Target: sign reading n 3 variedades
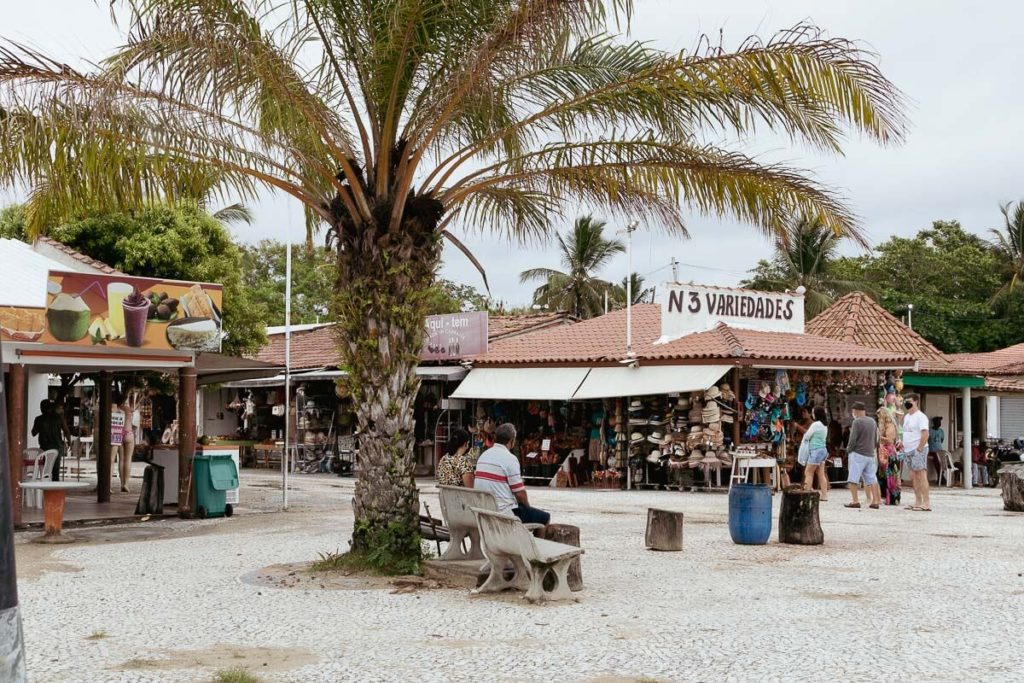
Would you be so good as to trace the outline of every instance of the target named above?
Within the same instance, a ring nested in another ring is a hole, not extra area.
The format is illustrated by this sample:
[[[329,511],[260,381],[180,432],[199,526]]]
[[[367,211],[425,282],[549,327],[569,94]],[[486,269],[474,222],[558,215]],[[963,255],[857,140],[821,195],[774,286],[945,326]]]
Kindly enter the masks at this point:
[[[49,271],[45,308],[0,311],[0,328],[5,339],[53,345],[68,345],[117,349],[172,350],[192,352],[216,352],[220,350],[222,335],[222,289],[221,285],[115,275],[104,275],[57,271]]]
[[[662,303],[662,341],[668,341],[693,333],[711,329],[720,323],[741,329],[797,333],[804,333],[804,298],[802,294],[766,292],[676,283],[670,283],[666,285],[667,294]]]

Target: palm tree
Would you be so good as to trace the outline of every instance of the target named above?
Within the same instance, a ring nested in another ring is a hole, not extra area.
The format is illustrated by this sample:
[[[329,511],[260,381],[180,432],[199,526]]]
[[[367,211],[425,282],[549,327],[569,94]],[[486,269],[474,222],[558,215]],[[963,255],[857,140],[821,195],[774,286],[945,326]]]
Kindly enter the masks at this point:
[[[836,259],[841,238],[828,228],[817,218],[799,217],[792,221],[785,232],[776,240],[775,255],[771,261],[761,261],[753,271],[753,277],[742,282],[743,286],[769,291],[779,291],[794,290],[801,286],[805,288],[805,314],[808,320],[827,309],[837,297],[855,290],[870,289],[867,283],[837,278],[831,273],[830,266]]]
[[[634,272],[630,274],[630,287],[632,295],[632,304],[653,303],[655,295],[655,287],[645,287],[645,278]],[[625,304],[627,289],[627,279],[623,278],[619,286],[620,298],[623,306]]]
[[[630,20],[632,0],[354,0],[117,0],[124,45],[85,73],[10,41],[0,41],[0,185],[31,187],[28,222],[36,230],[85,207],[135,205],[156,194],[173,202],[180,190],[215,171],[222,195],[245,201],[266,188],[291,196],[337,249],[340,274],[334,301],[361,434],[360,469],[353,501],[352,551],[392,570],[415,569],[419,560],[418,497],[413,475],[415,372],[424,338],[426,294],[438,268],[443,239],[469,255],[450,229],[488,227],[504,239],[538,239],[550,234],[552,218],[583,202],[622,220],[641,219],[682,235],[684,209],[735,216],[770,235],[781,233],[786,215],[814,213],[836,234],[859,234],[855,219],[835,194],[798,169],[759,161],[711,140],[743,139],[760,130],[777,131],[798,144],[838,153],[847,128],[885,145],[902,141],[906,129],[904,98],[858,45],[801,25],[764,42],[752,37],[732,52],[703,39],[693,51],[670,53],[605,32]]]
[[[615,254],[623,253],[625,249],[621,241],[616,239],[608,240],[603,237],[603,230],[606,224],[589,215],[577,219],[570,235],[565,240],[561,235],[557,236],[565,272],[547,268],[530,269],[521,273],[520,282],[525,283],[537,280],[545,280],[544,284],[536,289],[533,296],[534,304],[545,305],[554,310],[568,311],[578,318],[584,319],[600,315],[603,311],[605,295],[613,296],[614,285],[595,276]]]
[[[1004,229],[991,229],[993,238],[991,242],[1000,259],[1003,270],[1004,284],[994,297],[996,301],[1002,300],[1014,292],[1024,278],[1024,201],[1018,201],[1015,205],[1009,202],[1001,205],[1000,210],[1004,219]]]

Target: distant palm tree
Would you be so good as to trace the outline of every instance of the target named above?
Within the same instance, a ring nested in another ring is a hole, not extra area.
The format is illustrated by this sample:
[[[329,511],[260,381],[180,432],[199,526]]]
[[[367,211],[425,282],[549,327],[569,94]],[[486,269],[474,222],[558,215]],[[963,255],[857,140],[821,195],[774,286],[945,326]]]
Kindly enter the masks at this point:
[[[775,254],[771,261],[761,261],[752,272],[753,276],[740,284],[747,287],[770,291],[794,290],[801,286],[805,288],[805,313],[808,320],[827,309],[835,298],[851,291],[869,289],[868,283],[836,278],[830,273],[829,266],[836,258],[841,237],[815,218],[802,217],[793,220],[784,233],[777,241]]]
[[[1004,285],[997,293],[995,298],[1000,299],[1012,293],[1021,283],[1024,278],[1024,201],[1018,201],[1015,205],[1009,202],[1000,206],[1000,210],[1004,218],[1004,229],[991,229],[992,238],[991,243],[998,254],[1002,263],[1004,278]]]
[[[655,291],[653,287],[649,288],[645,286],[645,278],[635,272],[630,275],[632,298],[632,304],[653,303],[654,299]],[[627,290],[627,278],[623,278],[617,288],[616,295],[616,303],[622,306],[625,305]]]
[[[561,259],[565,272],[547,268],[536,268],[522,272],[520,278],[521,283],[545,279],[544,284],[535,290],[533,298],[534,304],[547,306],[552,309],[568,311],[580,318],[591,318],[603,312],[605,294],[614,298],[615,285],[595,276],[615,254],[622,253],[625,249],[623,243],[616,239],[605,239],[602,233],[606,224],[588,215],[576,220],[572,232],[567,238],[557,235],[562,254]]]

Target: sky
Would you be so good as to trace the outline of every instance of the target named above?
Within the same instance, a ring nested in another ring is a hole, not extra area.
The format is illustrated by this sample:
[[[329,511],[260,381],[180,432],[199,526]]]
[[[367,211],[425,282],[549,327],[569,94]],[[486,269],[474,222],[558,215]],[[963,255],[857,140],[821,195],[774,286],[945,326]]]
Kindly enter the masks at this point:
[[[856,40],[876,54],[884,74],[908,96],[911,127],[905,144],[884,149],[855,136],[848,139],[843,157],[823,156],[772,138],[737,147],[766,161],[784,162],[808,170],[814,178],[838,191],[858,216],[870,241],[876,245],[894,235],[908,236],[938,220],[959,220],[967,230],[983,235],[1000,224],[999,203],[1024,199],[1024,115],[1024,90],[1018,87],[1020,65],[1024,64],[1024,41],[1019,41],[1024,5],[1007,1],[971,2],[948,0],[861,0],[857,3],[798,0],[722,0],[712,3],[677,0],[638,0],[630,37],[673,51],[694,47],[701,33],[720,36],[725,47],[736,47],[751,33],[765,38],[801,22],[812,22],[834,36]],[[655,284],[668,280],[670,259],[681,261],[680,280],[734,286],[759,259],[771,256],[771,244],[752,227],[737,222],[692,214],[688,215],[689,240],[667,235],[656,226],[642,225],[633,238],[634,269]],[[82,59],[97,60],[119,43],[119,33],[110,22],[107,4],[65,0],[30,3],[0,0],[0,35],[35,47],[79,67]],[[519,284],[519,273],[527,268],[559,266],[558,252],[550,245],[520,246],[477,231],[459,234],[487,269],[493,297],[515,305],[530,303],[531,287]],[[255,225],[235,229],[240,240],[303,238],[302,209],[288,198],[266,195],[254,207]],[[446,249],[441,275],[483,289],[479,274],[457,250]],[[620,256],[600,275],[617,282],[627,275],[626,256]],[[19,199],[0,189],[0,202]]]

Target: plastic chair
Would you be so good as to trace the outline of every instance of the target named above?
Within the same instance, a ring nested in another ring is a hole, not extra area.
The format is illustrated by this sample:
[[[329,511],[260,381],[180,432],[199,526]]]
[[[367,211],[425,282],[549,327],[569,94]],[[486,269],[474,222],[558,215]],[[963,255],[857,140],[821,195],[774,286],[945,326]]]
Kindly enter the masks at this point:
[[[52,480],[52,469],[55,461],[59,454],[58,450],[53,449],[39,452],[35,459],[33,468],[28,479],[34,481],[47,481]],[[23,504],[27,503],[32,507],[39,509],[43,509],[43,491],[36,490],[23,497]]]
[[[946,482],[946,487],[950,488],[956,485],[956,478],[962,476],[960,472],[955,466],[953,455],[948,451],[945,450],[940,452],[942,459],[942,467],[939,468],[936,484],[939,487],[942,483],[943,476],[945,476]],[[958,448],[958,453],[962,450]]]

